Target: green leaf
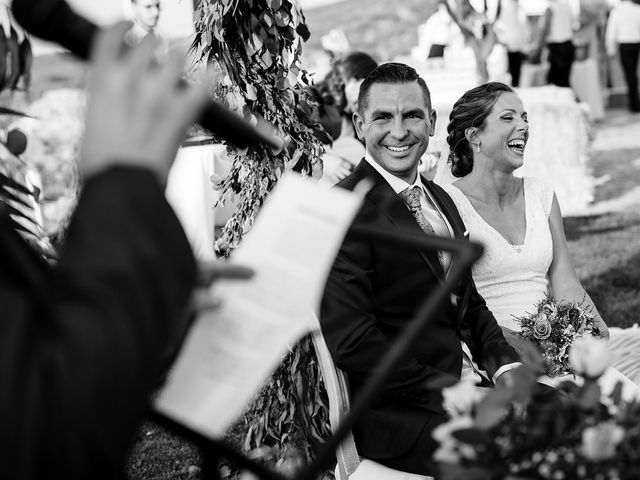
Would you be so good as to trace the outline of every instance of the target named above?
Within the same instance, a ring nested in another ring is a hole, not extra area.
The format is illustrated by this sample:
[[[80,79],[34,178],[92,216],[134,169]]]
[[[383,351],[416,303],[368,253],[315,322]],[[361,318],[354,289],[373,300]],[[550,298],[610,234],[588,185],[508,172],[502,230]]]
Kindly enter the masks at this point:
[[[620,406],[622,402],[622,397],[623,385],[621,381],[617,382],[610,396],[615,406]]]
[[[511,378],[513,383],[510,387],[512,395],[512,400],[524,402],[529,400],[537,383],[538,373],[536,370],[531,368],[530,365],[525,363],[514,369]]]
[[[480,429],[476,428],[465,428],[458,430],[454,431],[451,435],[456,439],[466,444],[475,446],[482,445],[487,446],[493,444],[493,437],[486,432]]]
[[[511,402],[511,392],[506,389],[493,388],[479,403],[476,409],[476,418],[475,422],[478,428],[485,430],[492,428],[505,419]]]
[[[584,384],[579,390],[578,403],[582,408],[589,409],[594,409],[598,406],[600,402],[601,390],[599,385],[594,381],[585,380]]]
[[[300,23],[296,28],[296,32],[299,34],[302,39],[302,40],[306,42],[310,37],[310,32],[306,24],[302,23]]]
[[[257,100],[257,92],[254,86],[250,84],[246,84],[246,99],[252,101],[253,101]]]
[[[275,13],[274,17],[276,22],[276,25],[280,27],[284,27],[288,25],[291,20],[291,18],[288,13],[287,13],[282,10],[280,10]]]

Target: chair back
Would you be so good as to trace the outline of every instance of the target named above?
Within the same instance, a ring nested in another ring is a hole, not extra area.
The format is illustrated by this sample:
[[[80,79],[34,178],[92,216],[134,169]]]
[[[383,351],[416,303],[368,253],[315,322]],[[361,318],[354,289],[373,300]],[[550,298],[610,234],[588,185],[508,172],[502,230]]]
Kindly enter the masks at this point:
[[[312,333],[312,339],[318,362],[329,400],[329,417],[331,429],[335,432],[340,422],[349,411],[350,405],[348,386],[344,372],[335,367],[334,363],[322,334],[317,314],[313,313],[313,322],[315,327]],[[353,436],[350,431],[336,451],[337,463],[335,474],[337,480],[348,480],[349,476],[354,473],[360,463],[360,459],[357,452]]]

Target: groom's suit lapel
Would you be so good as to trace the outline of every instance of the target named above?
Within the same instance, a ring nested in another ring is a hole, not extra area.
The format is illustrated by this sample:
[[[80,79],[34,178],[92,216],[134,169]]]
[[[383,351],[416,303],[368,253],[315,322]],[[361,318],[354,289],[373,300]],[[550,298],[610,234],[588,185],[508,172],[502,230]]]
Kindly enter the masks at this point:
[[[453,201],[445,191],[432,182],[426,181],[423,177],[423,182],[438,203],[444,214],[447,218],[453,230],[455,238],[468,241],[468,235],[463,221]],[[463,317],[466,313],[472,290],[472,281],[462,280],[460,284],[454,286],[452,294],[452,303],[457,306],[457,312],[455,322],[459,329]],[[457,259],[454,255],[451,261],[450,269],[454,267]]]
[[[424,233],[409,210],[384,178],[366,161],[363,159],[357,168],[364,177],[369,177],[374,179],[374,185],[368,193],[367,197],[391,223],[402,229],[419,234],[424,234]],[[444,271],[438,259],[436,251],[428,251],[425,249],[417,248],[418,253],[433,273],[436,278],[442,283],[444,276]]]
[[[447,218],[451,226],[456,239],[461,239],[465,238],[464,234],[465,230],[464,224],[454,203],[445,191],[432,182],[422,177],[423,184],[431,194],[437,203],[442,212]]]

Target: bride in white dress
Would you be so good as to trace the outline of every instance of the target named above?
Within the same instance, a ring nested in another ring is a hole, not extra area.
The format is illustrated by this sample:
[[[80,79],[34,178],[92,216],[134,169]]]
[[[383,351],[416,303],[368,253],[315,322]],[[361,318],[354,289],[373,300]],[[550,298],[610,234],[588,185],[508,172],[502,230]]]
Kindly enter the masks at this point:
[[[449,158],[453,175],[459,179],[452,184],[443,186],[454,201],[469,232],[470,239],[484,246],[484,256],[472,267],[472,274],[478,290],[504,331],[506,339],[514,342],[514,332],[521,328],[515,318],[533,312],[537,303],[549,292],[557,299],[581,302],[595,313],[595,324],[608,339],[608,329],[579,280],[572,262],[565,237],[560,208],[552,189],[542,181],[533,177],[519,178],[512,174],[521,165],[529,134],[527,114],[520,99],[509,86],[494,81],[468,90],[455,104],[451,113],[447,140],[451,150]],[[609,393],[618,382],[623,382],[623,394],[625,398],[640,397],[640,390],[637,385],[615,369],[609,368],[599,381],[604,391]],[[559,381],[553,378],[550,383]]]

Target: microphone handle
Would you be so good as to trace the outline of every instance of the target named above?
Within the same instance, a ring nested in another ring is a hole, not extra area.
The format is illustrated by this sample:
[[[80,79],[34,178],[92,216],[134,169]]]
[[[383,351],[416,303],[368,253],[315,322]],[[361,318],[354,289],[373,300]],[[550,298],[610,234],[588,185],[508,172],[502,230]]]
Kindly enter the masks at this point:
[[[27,31],[40,38],[57,43],[82,59],[89,60],[92,41],[98,33],[99,28],[92,22],[79,15],[63,0],[12,0],[12,10],[15,18]],[[205,106],[198,122],[201,126],[213,133],[222,137],[239,148],[244,148],[255,143],[264,143],[270,146],[276,153],[281,151],[284,143],[282,139],[266,131],[256,128],[236,114],[215,102],[211,101]]]

